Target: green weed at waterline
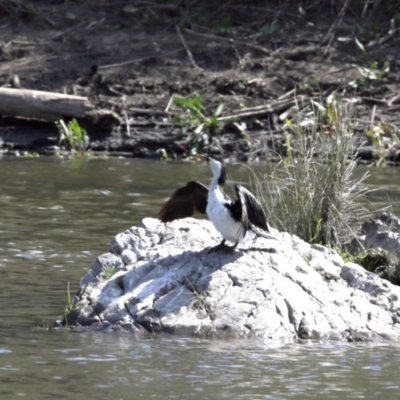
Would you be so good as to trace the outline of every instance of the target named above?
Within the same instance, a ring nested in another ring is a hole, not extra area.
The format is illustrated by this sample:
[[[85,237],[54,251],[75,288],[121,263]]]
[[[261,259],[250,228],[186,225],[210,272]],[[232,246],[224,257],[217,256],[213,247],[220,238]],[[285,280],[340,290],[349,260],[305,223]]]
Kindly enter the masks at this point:
[[[60,133],[60,137],[59,144],[66,146],[67,149],[74,151],[80,154],[84,154],[87,149],[89,141],[86,130],[82,128],[77,120],[74,118],[66,124],[63,120],[59,120],[58,127]]]
[[[72,312],[73,308],[73,300],[70,293],[70,285],[68,281],[67,288],[67,301],[64,312],[64,316],[65,326],[69,325],[68,324],[68,317],[71,312]]]

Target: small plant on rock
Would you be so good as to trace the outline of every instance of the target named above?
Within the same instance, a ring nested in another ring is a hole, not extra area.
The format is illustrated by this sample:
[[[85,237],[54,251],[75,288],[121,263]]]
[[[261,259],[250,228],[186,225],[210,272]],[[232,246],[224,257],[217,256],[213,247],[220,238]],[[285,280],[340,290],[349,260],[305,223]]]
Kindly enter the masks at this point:
[[[113,266],[105,265],[103,265],[102,269],[102,273],[106,280],[110,279],[117,271]]]

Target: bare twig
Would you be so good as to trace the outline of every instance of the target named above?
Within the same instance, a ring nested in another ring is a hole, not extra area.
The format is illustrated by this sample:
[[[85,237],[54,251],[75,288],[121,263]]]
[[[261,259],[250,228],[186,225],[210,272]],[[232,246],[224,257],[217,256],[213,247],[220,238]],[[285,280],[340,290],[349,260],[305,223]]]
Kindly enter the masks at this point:
[[[387,34],[379,39],[371,42],[364,46],[369,49],[374,47],[378,45],[381,45],[386,42],[390,40],[393,36],[399,32],[400,32],[400,28],[394,28],[394,20],[391,20],[391,27]]]
[[[108,86],[107,89],[113,94],[122,98],[126,95],[125,94],[115,89],[110,86]]]
[[[385,100],[375,98],[371,97],[364,96],[360,98],[365,102],[376,104],[388,105],[388,102]]]
[[[396,95],[388,101],[388,106],[391,107],[393,103],[398,102],[396,101],[400,99],[400,94],[399,94],[397,95]]]
[[[293,92],[294,94],[296,89],[294,87],[293,89],[287,92],[279,97],[278,100],[282,100],[287,97],[293,94]]]
[[[130,121],[128,117],[127,113],[125,110],[123,111],[124,117],[126,128],[126,136],[130,137],[131,136],[130,129]]]
[[[291,107],[299,101],[303,102],[307,99],[303,96],[297,96],[296,99],[287,100],[265,105],[239,110],[235,112],[231,115],[218,118],[220,122],[243,118],[255,117],[260,116],[267,114],[273,114],[280,113],[286,110]]]
[[[212,40],[227,42],[234,45],[242,45],[262,53],[268,56],[271,56],[271,52],[265,48],[261,46],[250,43],[245,41],[235,40],[231,38],[224,37],[211,34],[200,33],[187,29],[183,30],[189,34],[200,37],[205,39]]]
[[[154,57],[153,54],[152,56],[148,56],[135,59],[122,62],[118,63],[105,65],[101,66],[98,67],[98,70],[102,70],[115,68],[124,66],[143,61],[148,59]],[[181,50],[181,48],[179,48],[165,53],[163,54],[166,55],[170,55],[177,52]]]
[[[51,37],[52,40],[57,40],[69,33],[73,31],[75,31],[79,28],[83,26],[83,23],[80,23],[80,24],[73,26],[63,31],[58,33]]]
[[[258,7],[251,5],[251,10],[256,12],[256,13],[260,15],[264,15],[268,13],[275,14],[277,9],[265,7]],[[286,16],[296,18],[302,18],[302,14],[289,12],[287,10],[283,10],[281,6],[281,13]],[[245,11],[249,11],[249,5],[233,5],[232,8],[233,9]]]
[[[332,43],[334,36],[334,32],[335,30],[342,20],[348,5],[349,1],[350,0],[346,0],[341,9],[334,22],[330,28],[328,32],[322,40],[321,39],[320,46],[321,46],[327,42],[325,41],[329,41],[323,53],[325,55],[327,54]]]
[[[165,112],[168,113],[169,113],[169,110],[173,103],[174,97],[174,96],[173,94],[170,98],[168,103],[165,109]]]
[[[190,60],[192,64],[195,69],[201,70],[202,69],[198,66],[197,66],[196,62],[195,62],[191,52],[186,43],[180,29],[178,25],[175,26],[177,32],[184,47]]]
[[[129,107],[129,112],[132,114],[140,115],[159,116],[166,116],[169,114],[168,113],[162,110],[152,109],[148,109],[132,107]]]
[[[370,122],[370,129],[372,129],[375,118],[376,110],[376,105],[374,105],[372,109],[371,117]]]

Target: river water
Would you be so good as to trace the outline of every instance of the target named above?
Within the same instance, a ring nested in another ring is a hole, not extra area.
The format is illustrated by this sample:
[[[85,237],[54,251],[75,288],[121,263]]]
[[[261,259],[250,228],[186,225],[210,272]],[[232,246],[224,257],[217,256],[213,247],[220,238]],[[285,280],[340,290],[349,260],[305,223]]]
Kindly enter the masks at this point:
[[[301,399],[398,399],[400,384],[398,370],[400,363],[400,346],[389,344],[306,343],[287,346],[266,346],[252,342],[222,342],[168,337],[136,338],[129,334],[113,333],[77,333],[49,328],[54,320],[61,318],[66,304],[68,283],[72,293],[76,292],[79,280],[87,271],[95,257],[107,251],[108,244],[117,233],[139,223],[143,217],[154,216],[162,203],[173,189],[193,179],[209,182],[210,172],[206,166],[126,159],[62,160],[47,158],[32,159],[2,158],[0,165],[0,399],[28,398],[33,399]],[[366,185],[379,189],[368,197],[373,209],[394,203],[394,211],[399,215],[400,181],[398,169],[373,169]],[[233,165],[229,170],[236,180],[246,180],[246,167]],[[361,167],[356,172],[361,175],[366,169]]]

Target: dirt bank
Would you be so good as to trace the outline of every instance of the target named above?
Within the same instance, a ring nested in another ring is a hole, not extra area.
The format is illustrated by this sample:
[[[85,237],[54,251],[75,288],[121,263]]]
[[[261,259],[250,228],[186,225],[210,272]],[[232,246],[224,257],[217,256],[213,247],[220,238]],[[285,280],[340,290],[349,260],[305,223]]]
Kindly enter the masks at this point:
[[[173,158],[189,154],[194,144],[187,140],[187,135],[171,117],[171,113],[182,113],[175,105],[166,110],[172,95],[188,96],[198,93],[210,115],[220,104],[224,104],[223,115],[232,115],[245,108],[266,105],[276,106],[281,101],[293,100],[294,94],[323,99],[335,90],[341,98],[356,99],[355,108],[358,118],[355,147],[366,140],[365,132],[372,127],[380,128],[380,143],[369,140],[362,153],[367,158],[381,148],[395,161],[399,130],[400,90],[400,36],[395,24],[400,24],[395,9],[343,7],[344,1],[336,9],[317,2],[308,8],[274,6],[272,2],[256,2],[251,6],[233,1],[220,6],[180,4],[105,1],[80,3],[76,2],[40,1],[29,7],[23,1],[4,2],[0,0],[0,86],[12,86],[87,96],[96,108],[114,110],[125,121],[125,113],[131,121],[129,131],[124,124],[112,127],[89,129],[91,151],[139,157],[160,157],[159,149],[163,149]],[[245,128],[231,124],[215,131],[209,142],[195,143],[205,151],[220,152],[243,160],[264,157],[267,148],[282,152],[283,112],[291,109],[279,108],[245,119]],[[4,117],[0,121],[0,146],[3,153],[28,152],[52,153],[59,144],[59,134],[54,124],[20,121]],[[391,32],[390,19],[395,21]]]

